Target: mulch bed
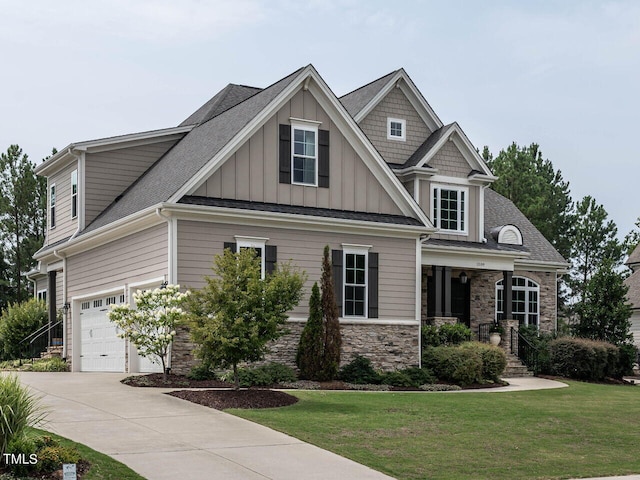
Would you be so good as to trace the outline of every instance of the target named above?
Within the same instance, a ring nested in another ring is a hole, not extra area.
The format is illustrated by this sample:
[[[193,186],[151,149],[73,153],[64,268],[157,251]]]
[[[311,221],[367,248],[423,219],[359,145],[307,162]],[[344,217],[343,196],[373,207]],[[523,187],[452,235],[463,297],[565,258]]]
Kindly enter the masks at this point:
[[[183,375],[169,374],[164,382],[162,373],[151,373],[153,374],[138,375],[125,378],[122,382],[127,385],[137,387],[152,387],[175,388],[232,388],[233,384],[217,380],[192,380]]]
[[[63,480],[63,474],[62,469],[56,471],[48,473],[31,474],[28,476],[19,477],[27,479],[47,480]],[[78,480],[82,480],[90,468],[91,464],[85,460],[81,460],[76,466],[76,471]],[[5,473],[4,469],[0,467],[0,474]]]
[[[253,389],[240,390],[182,390],[171,392],[167,394],[173,396],[215,409],[222,410],[231,408],[248,409],[277,408],[292,405],[298,402],[298,398],[283,392],[264,389]]]

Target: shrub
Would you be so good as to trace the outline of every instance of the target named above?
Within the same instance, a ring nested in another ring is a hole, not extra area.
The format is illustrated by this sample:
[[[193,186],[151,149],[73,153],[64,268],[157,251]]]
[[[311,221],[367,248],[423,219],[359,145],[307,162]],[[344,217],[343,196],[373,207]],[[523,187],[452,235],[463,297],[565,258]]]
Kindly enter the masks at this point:
[[[380,376],[373,368],[370,360],[357,354],[351,362],[342,367],[339,373],[339,377],[342,381],[355,384],[379,384],[381,380]]]
[[[412,367],[408,367],[400,371],[407,375],[413,381],[413,386],[418,387],[421,385],[435,382],[436,378],[431,371],[425,368]]]
[[[424,391],[436,392],[443,391],[457,391],[461,390],[461,387],[457,385],[443,384],[426,384],[420,386],[420,389]]]
[[[392,386],[404,388],[409,387],[417,387],[411,377],[406,373],[402,371],[392,371],[386,373],[382,375],[381,382],[382,384]]]
[[[37,330],[48,322],[48,316],[45,303],[34,298],[22,303],[16,303],[9,305],[0,318],[0,341],[2,344],[2,354],[5,359],[15,359],[21,356],[21,348],[24,346],[19,343],[29,335]]]
[[[64,372],[68,371],[68,365],[65,361],[58,357],[53,357],[53,358],[41,360],[34,362],[31,367],[31,371],[38,372]]]
[[[0,376],[0,457],[6,452],[7,448],[11,441],[20,438],[24,433],[27,426],[36,426],[44,420],[44,414],[37,398],[29,391],[27,387],[21,385],[16,375],[9,375],[7,376]]]
[[[300,337],[296,358],[296,364],[300,371],[300,377],[304,379],[315,380],[322,377],[322,367],[324,347],[324,327],[320,291],[316,281],[313,285],[309,301],[309,316]]]
[[[76,464],[82,459],[76,448],[57,445],[52,445],[50,446],[45,446],[37,452],[38,458],[38,470],[45,472],[51,472],[62,468],[62,464],[69,463]]]
[[[451,382],[463,386],[477,383],[482,381],[482,356],[477,350],[461,348],[461,346],[449,347],[442,346],[426,348],[423,358],[423,365],[430,369],[438,379]]]
[[[258,370],[263,370],[266,374],[270,376],[272,383],[277,384],[285,382],[294,382],[297,380],[297,376],[294,370],[290,367],[281,363],[274,362],[263,366],[257,367]]]
[[[633,375],[633,367],[634,363],[636,363],[638,355],[638,350],[636,346],[629,343],[625,343],[618,346],[620,351],[619,356],[618,372],[616,376],[621,377],[625,375]]]
[[[454,324],[445,324],[439,327],[432,325],[427,325],[422,327],[422,345],[426,346],[457,345],[471,340],[472,332],[466,325],[459,323]]]
[[[546,333],[540,332],[536,326],[525,326],[523,325],[519,327],[519,333],[538,351],[537,365],[534,366],[534,373],[550,374],[552,373],[550,356],[550,344],[558,335],[554,333]]]
[[[202,363],[193,367],[192,367],[186,377],[191,380],[201,381],[202,380],[216,380],[217,376],[215,372],[211,370],[210,365]]]
[[[31,454],[36,454],[37,450],[36,445],[32,439],[22,435],[21,437],[12,439],[7,448],[7,453],[17,455],[21,455],[29,461]],[[20,475],[25,475],[33,471],[37,468],[37,464],[33,465],[28,463],[22,464],[16,463],[9,466],[13,474]]]
[[[281,383],[291,383],[296,381],[297,377],[294,370],[286,365],[275,363],[250,368],[242,368],[238,369],[238,373],[239,385],[244,388],[255,386],[268,386]],[[228,381],[234,377],[232,372],[222,377],[223,380]]]
[[[462,345],[460,348],[475,352],[480,355],[482,362],[482,370],[481,381],[486,381],[488,380],[496,382],[500,380],[499,376],[503,373],[507,363],[505,351],[499,347],[478,342],[469,342]]]
[[[620,348],[606,342],[577,338],[561,338],[550,342],[550,356],[552,373],[558,375],[581,380],[598,381],[608,376],[620,376],[621,367],[620,360]]]

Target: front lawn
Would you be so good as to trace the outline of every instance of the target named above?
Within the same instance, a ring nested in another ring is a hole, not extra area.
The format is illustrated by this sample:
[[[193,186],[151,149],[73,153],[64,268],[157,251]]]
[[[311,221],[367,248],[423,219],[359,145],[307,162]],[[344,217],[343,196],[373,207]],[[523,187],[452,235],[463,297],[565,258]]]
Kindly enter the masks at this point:
[[[570,388],[524,392],[495,393],[413,393],[290,392],[301,400],[296,404],[286,408],[261,410],[228,410],[233,414],[260,423],[369,466],[399,479],[482,479],[555,479],[640,473],[640,390],[636,387],[599,385],[570,382]]]

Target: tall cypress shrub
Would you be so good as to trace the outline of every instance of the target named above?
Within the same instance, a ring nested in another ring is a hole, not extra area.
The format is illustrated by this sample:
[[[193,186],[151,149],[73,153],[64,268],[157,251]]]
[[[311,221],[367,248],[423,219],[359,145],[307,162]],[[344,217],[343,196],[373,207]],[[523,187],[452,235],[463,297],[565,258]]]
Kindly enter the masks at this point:
[[[340,353],[342,341],[339,320],[339,314],[335,296],[332,269],[330,258],[330,247],[325,245],[322,265],[321,288],[321,294],[322,311],[324,319],[324,327],[325,332],[322,377],[325,380],[331,380],[336,379],[340,363]]]
[[[323,362],[324,344],[324,336],[323,319],[320,290],[316,281],[312,288],[309,304],[309,316],[301,335],[296,358],[296,363],[300,371],[300,377],[303,379],[315,380],[321,376]]]

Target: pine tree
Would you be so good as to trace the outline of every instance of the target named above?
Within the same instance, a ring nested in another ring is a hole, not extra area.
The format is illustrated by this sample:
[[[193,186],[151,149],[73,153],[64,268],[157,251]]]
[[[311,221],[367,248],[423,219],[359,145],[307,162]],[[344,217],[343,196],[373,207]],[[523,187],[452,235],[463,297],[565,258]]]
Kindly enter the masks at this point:
[[[321,285],[321,293],[322,311],[324,319],[324,328],[325,332],[322,376],[324,380],[333,380],[337,375],[340,363],[340,357],[342,342],[339,320],[339,314],[335,296],[329,246],[327,245],[324,249],[322,268]]]
[[[296,358],[296,363],[300,371],[300,377],[303,379],[315,380],[321,377],[323,355],[324,349],[324,330],[320,291],[316,281],[312,288],[309,304],[309,316],[301,335]]]

